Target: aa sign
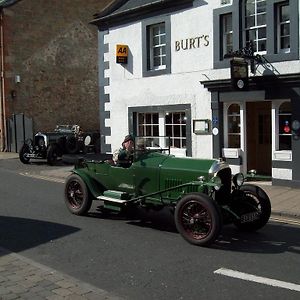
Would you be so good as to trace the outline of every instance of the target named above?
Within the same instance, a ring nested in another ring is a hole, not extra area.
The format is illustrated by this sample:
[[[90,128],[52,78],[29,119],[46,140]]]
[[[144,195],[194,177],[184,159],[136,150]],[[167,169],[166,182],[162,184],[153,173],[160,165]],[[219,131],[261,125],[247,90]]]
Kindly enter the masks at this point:
[[[128,58],[128,45],[116,45],[116,63],[127,64]]]

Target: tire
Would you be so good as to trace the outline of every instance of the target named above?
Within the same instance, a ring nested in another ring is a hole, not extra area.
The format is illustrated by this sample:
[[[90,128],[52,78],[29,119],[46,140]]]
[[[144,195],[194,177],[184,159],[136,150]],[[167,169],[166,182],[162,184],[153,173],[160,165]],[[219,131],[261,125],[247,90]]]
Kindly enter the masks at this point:
[[[23,144],[23,145],[20,150],[19,153],[19,157],[20,161],[24,164],[29,164],[30,160],[31,159],[27,157],[27,154],[31,153],[30,152],[29,146],[27,144]]]
[[[188,194],[185,196],[177,203],[174,216],[175,220],[176,227],[178,231],[182,236],[186,240],[190,243],[195,245],[202,246],[207,246],[214,242],[218,236],[221,230],[222,226],[222,218],[219,210],[216,203],[210,198],[207,195],[199,193],[195,193],[191,194]]]
[[[72,214],[79,215],[85,215],[89,210],[91,208],[92,202],[88,189],[85,183],[81,178],[81,177],[75,174],[73,174],[68,177],[66,181],[64,193],[65,197],[65,203],[68,209]]]
[[[66,145],[65,143],[66,150],[68,154],[74,154],[78,152],[79,150],[79,145],[78,141],[75,136],[68,136],[66,139]]]
[[[245,223],[240,220],[235,220],[234,223],[236,227],[240,230],[245,231],[255,231],[265,226],[269,219],[271,214],[271,205],[270,200],[267,194],[260,187],[253,185],[246,184],[242,186],[240,190],[243,192],[243,198],[234,205],[233,210],[240,216],[250,213],[255,212],[259,213],[258,219],[253,219],[253,221],[247,222]]]
[[[55,144],[51,144],[48,149],[47,152],[47,161],[49,165],[55,165],[57,162],[59,156],[60,158],[60,152],[58,146]]]

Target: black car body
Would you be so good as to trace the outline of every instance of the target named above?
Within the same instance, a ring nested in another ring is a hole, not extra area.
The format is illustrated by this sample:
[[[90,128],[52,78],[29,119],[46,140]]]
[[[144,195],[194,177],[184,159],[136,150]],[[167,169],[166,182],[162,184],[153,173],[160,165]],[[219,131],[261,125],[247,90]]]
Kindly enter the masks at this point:
[[[100,140],[99,137],[99,132],[85,132],[81,130],[80,126],[76,125],[58,125],[53,132],[40,132],[36,133],[33,139],[26,140],[19,152],[19,157],[22,163],[27,164],[32,159],[47,159],[48,164],[52,165],[56,163],[57,159],[64,154],[71,154],[91,152],[98,152]]]

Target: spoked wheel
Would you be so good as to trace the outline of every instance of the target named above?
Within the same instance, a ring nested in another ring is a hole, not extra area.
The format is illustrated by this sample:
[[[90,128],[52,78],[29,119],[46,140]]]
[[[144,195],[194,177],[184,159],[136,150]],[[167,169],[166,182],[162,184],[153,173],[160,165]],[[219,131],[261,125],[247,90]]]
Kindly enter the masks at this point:
[[[28,164],[30,161],[30,157],[29,159],[28,155],[30,152],[29,146],[27,144],[23,144],[22,148],[20,149],[19,156],[20,161],[24,164]]]
[[[55,165],[57,162],[59,157],[61,156],[58,146],[54,144],[53,144],[51,145],[50,145],[47,151],[47,161],[49,165]]]
[[[248,184],[247,186],[246,184],[241,187],[241,191],[243,192],[243,197],[237,202],[233,204],[233,208],[236,213],[240,216],[240,220],[235,220],[234,223],[239,230],[246,231],[255,231],[263,227],[268,221],[270,217],[271,213],[271,205],[270,200],[268,196],[260,187],[253,185]]]
[[[206,195],[198,193],[200,194],[189,194],[183,197],[178,203],[175,210],[175,222],[177,229],[184,239],[185,239],[192,244],[203,246],[206,246],[214,242],[217,237],[218,236],[222,226],[222,219],[220,214],[218,208],[212,199],[211,199]]]
[[[65,187],[65,202],[67,207],[71,213],[78,215],[82,215],[86,214],[89,210],[91,206],[92,202],[91,198],[89,197],[89,193],[87,187],[85,183],[81,178],[81,177],[75,174],[68,176]]]

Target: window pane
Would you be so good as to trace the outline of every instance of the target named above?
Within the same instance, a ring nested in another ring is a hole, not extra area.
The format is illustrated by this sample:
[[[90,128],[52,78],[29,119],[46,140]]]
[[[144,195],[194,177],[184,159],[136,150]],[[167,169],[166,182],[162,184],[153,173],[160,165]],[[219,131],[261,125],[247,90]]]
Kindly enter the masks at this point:
[[[246,1],[246,16],[249,16],[255,14],[255,5],[254,1]]]
[[[280,21],[283,22],[288,21],[290,20],[289,7],[288,5],[283,5],[285,6],[281,6],[280,13]]]
[[[166,136],[172,136],[172,126],[170,125],[166,125]]]
[[[262,2],[257,2],[257,13],[267,12],[266,11],[266,1],[260,1]]]
[[[290,38],[288,37],[284,37],[286,38],[281,38],[280,41],[280,48],[283,49],[289,49],[290,47]]]
[[[228,138],[228,146],[231,148],[240,148],[240,136],[238,135],[229,135]]]
[[[151,128],[153,127],[150,126],[146,126],[146,136],[152,136]]]
[[[279,150],[291,150],[291,136],[279,136]]]
[[[153,124],[158,124],[159,123],[158,120],[158,115],[159,114],[155,113],[153,115]]]
[[[160,62],[160,57],[154,57],[154,61],[153,65],[156,67],[160,66],[161,65]]]
[[[167,113],[165,116],[165,123],[167,124],[171,124],[172,122],[172,114]]]
[[[291,35],[290,34],[290,24],[282,24],[280,27],[280,32],[281,36]]]
[[[255,26],[255,17],[253,16],[249,17],[247,17],[246,20],[246,28],[250,28],[254,26]]]
[[[155,37],[153,37],[153,46],[159,45],[159,37],[157,36]]]
[[[159,126],[157,125],[155,126],[153,126],[153,136],[159,136]]]
[[[153,52],[154,56],[159,56],[160,54],[160,48],[159,47],[155,47]]]
[[[174,126],[174,136],[176,137],[180,137],[181,136],[180,131],[180,126]]]
[[[266,40],[262,40],[264,41],[258,41],[258,51],[266,51]]]
[[[279,112],[279,114],[291,114],[292,109],[291,106],[291,102],[284,102],[284,103],[280,105]]]
[[[266,38],[266,27],[262,27],[264,28],[259,28],[258,31],[258,39]]]
[[[257,26],[266,25],[266,14],[260,14],[262,15],[257,15],[257,24],[256,24]]]
[[[161,35],[160,38],[160,44],[166,44],[166,35],[164,34],[165,35]]]

